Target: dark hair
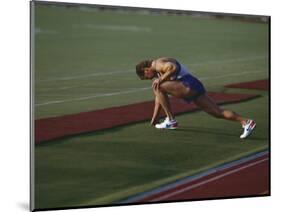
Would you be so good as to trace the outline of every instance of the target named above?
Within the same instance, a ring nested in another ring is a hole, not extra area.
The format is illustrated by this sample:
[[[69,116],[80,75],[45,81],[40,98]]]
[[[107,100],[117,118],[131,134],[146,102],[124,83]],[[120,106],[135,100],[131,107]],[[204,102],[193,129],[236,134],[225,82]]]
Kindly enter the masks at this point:
[[[136,73],[139,77],[140,79],[144,79],[144,70],[145,68],[149,68],[151,65],[153,60],[146,60],[142,61],[136,65]]]

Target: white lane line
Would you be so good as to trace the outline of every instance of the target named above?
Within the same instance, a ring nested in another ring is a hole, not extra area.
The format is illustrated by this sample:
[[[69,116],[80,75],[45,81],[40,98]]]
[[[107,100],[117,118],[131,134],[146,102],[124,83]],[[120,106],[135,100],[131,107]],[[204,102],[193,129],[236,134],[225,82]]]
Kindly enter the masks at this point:
[[[133,70],[127,70],[123,71],[118,71],[106,72],[102,72],[85,75],[68,76],[64,77],[54,78],[40,79],[36,80],[36,83],[44,82],[61,81],[71,80],[88,78],[91,77],[105,76],[110,75],[133,72]],[[259,55],[261,56],[257,56],[238,58],[234,59],[218,60],[208,61],[201,63],[192,63],[187,66],[195,67],[207,65],[218,64],[224,64],[236,62],[242,62],[255,60],[264,59],[268,58],[268,56],[263,56]]]
[[[35,34],[44,34],[48,35],[53,34],[59,34],[59,32],[55,30],[45,29],[39,28],[35,28]]]
[[[262,163],[269,160],[266,158],[259,161],[254,162],[238,168],[219,175],[215,177],[209,179],[199,183],[194,184],[185,188],[175,191],[171,193],[169,193],[160,197],[155,198],[148,201],[158,201],[165,200],[171,197],[182,193],[208,183],[222,178],[240,171],[245,169],[256,165]]]
[[[56,104],[68,102],[79,101],[91,99],[100,97],[113,96],[119,95],[121,94],[125,94],[134,93],[146,90],[151,89],[151,87],[143,87],[145,88],[141,88],[127,91],[117,92],[102,94],[100,94],[88,96],[78,98],[62,100],[50,101],[48,102],[35,104],[35,106],[41,106],[53,104]]]
[[[247,57],[231,59],[219,60],[215,60],[207,61],[203,63],[194,63],[189,65],[196,66],[208,65],[215,64],[226,64],[236,62],[241,62],[252,61],[254,60],[265,59],[269,57],[265,55],[259,55],[255,56]]]
[[[36,107],[41,106],[49,105],[54,104],[58,104],[67,102],[71,102],[87,100],[96,98],[112,96],[121,95],[132,93],[135,93],[145,91],[151,89],[150,85],[149,87],[144,87],[131,90],[127,91],[123,91],[110,93],[99,94],[82,97],[69,99],[65,99],[53,101],[49,101],[35,104]],[[217,76],[213,76],[200,78],[200,80],[205,81],[214,79],[223,78],[231,76],[238,76],[248,74],[250,74],[263,72],[265,71],[255,71],[251,72],[247,72],[235,73]]]
[[[128,73],[133,71],[131,70],[127,70],[123,71],[118,71],[106,72],[102,72],[96,73],[85,75],[81,75],[65,77],[56,78],[42,79],[36,80],[36,83],[42,82],[46,82],[63,81],[71,80],[82,79],[92,77],[94,77],[110,75],[124,73]]]
[[[221,166],[216,166],[207,170],[194,175],[188,176],[171,183],[164,185],[161,186],[157,188],[147,191],[134,195],[120,202],[121,203],[125,203],[123,204],[130,203],[139,202],[143,200],[161,193],[163,193],[175,188],[186,184],[192,182],[194,182],[212,174],[217,173],[224,171],[228,169],[229,170],[232,168],[243,165],[255,160],[261,160],[263,156],[268,156],[268,150],[265,151],[256,153],[252,155],[243,157],[240,159],[220,165]]]
[[[211,76],[207,77],[200,77],[199,79],[202,81],[206,81],[210,79],[217,79],[233,76],[239,76],[243,75],[252,74],[264,72],[265,71],[248,71],[246,72],[232,73],[224,75],[215,76],[209,77]]]
[[[225,75],[221,75],[214,77],[204,77],[198,78],[202,81],[205,81],[211,79],[218,79],[231,76],[238,76],[251,73],[251,74],[263,72],[261,71],[253,71],[251,72],[245,72],[233,73]],[[70,89],[77,88],[81,87],[81,85],[75,85],[77,86],[67,86],[55,88],[48,88],[44,89],[45,93],[46,91],[57,90],[66,90]],[[92,83],[85,83],[87,84],[83,84],[82,86],[89,86],[94,84]],[[41,92],[43,92],[42,90]]]
[[[151,32],[153,28],[140,26],[132,25],[115,25],[97,24],[93,24],[89,23],[91,24],[85,24],[81,25],[75,24],[72,26],[75,28],[79,28],[96,29],[108,30],[115,31],[121,31],[138,32]]]

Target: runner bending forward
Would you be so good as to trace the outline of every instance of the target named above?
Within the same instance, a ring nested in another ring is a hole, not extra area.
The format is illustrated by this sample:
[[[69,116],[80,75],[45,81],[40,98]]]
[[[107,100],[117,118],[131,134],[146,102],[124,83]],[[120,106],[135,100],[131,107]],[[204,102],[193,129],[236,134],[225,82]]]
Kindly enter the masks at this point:
[[[163,57],[158,59],[141,61],[136,67],[136,74],[143,80],[156,78],[152,84],[153,91],[155,95],[155,105],[151,123],[153,125],[158,129],[177,129],[178,124],[171,110],[168,94],[178,98],[182,98],[189,103],[193,101],[195,104],[209,114],[215,117],[237,122],[241,124],[244,130],[240,137],[241,138],[245,138],[249,136],[255,128],[256,124],[254,120],[247,119],[230,110],[221,108],[208,96],[202,83],[196,78],[189,73],[188,69],[178,62],[176,59]],[[163,109],[166,115],[166,119],[162,123],[156,124],[161,107]]]

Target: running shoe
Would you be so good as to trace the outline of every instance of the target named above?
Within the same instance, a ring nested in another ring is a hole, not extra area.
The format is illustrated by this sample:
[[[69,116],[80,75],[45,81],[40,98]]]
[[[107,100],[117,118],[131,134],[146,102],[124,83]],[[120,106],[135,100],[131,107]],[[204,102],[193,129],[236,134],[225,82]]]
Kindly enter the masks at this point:
[[[171,120],[169,120],[168,116],[163,122],[155,125],[156,128],[159,129],[176,129],[178,126],[178,124],[176,120],[175,119]]]
[[[243,134],[241,134],[240,138],[242,139],[247,138],[250,134],[251,136],[251,134],[256,126],[256,122],[252,120],[247,120],[246,124],[243,126],[242,126],[244,129]]]

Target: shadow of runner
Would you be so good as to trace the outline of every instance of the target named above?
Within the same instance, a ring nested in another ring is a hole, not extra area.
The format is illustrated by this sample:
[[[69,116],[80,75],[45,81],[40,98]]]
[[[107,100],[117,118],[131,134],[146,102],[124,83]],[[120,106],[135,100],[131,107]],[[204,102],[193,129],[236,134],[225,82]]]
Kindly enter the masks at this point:
[[[235,137],[239,138],[239,134],[236,133],[238,132],[233,133],[227,132],[224,130],[223,130],[216,128],[209,128],[203,127],[205,128],[197,127],[181,127],[174,131],[177,131],[194,132],[202,134],[217,135],[224,136]],[[250,135],[247,139],[240,139],[241,141],[256,140],[265,140],[268,138],[266,137],[258,137],[253,134],[254,135]],[[241,134],[242,132],[242,127],[241,129]]]
[[[231,133],[224,131],[226,130],[222,130],[215,128],[209,128],[203,127],[205,128],[199,127],[181,127],[176,130],[179,131],[194,132],[202,134],[219,135],[235,137],[239,137],[237,135],[237,133]]]

